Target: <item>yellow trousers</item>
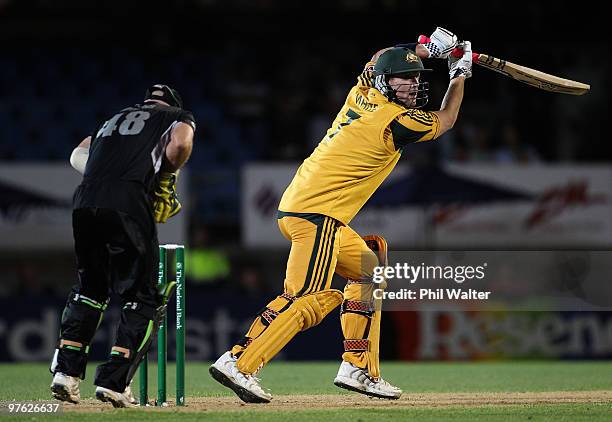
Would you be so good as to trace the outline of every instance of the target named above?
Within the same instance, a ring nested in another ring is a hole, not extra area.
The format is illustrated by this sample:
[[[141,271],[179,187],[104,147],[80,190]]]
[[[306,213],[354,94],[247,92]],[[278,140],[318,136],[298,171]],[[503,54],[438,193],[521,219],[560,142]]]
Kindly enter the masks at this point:
[[[232,348],[232,354],[239,355],[249,343],[265,330],[274,316],[291,306],[291,297],[298,297],[330,288],[333,274],[337,273],[348,280],[359,281],[371,280],[373,270],[379,263],[377,255],[369,249],[365,242],[354,230],[332,218],[319,214],[308,214],[279,212],[278,224],[281,232],[291,243],[284,284],[284,293],[270,302],[263,313],[255,319],[244,339]],[[370,319],[364,314],[348,312],[341,315],[341,323],[345,339],[363,339]],[[350,283],[344,289],[344,300],[365,303],[371,301],[371,287],[366,284]],[[364,352],[350,352],[343,353],[343,359],[364,369],[367,359]]]

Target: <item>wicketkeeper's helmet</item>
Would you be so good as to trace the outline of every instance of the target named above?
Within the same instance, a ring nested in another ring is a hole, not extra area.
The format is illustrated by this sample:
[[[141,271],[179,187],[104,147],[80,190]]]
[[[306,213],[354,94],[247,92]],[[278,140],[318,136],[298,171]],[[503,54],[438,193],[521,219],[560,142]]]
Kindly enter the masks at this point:
[[[144,100],[158,100],[163,101],[170,105],[174,107],[183,108],[183,102],[178,92],[167,85],[160,84],[156,84],[147,89]]]
[[[378,58],[373,71],[375,79],[374,86],[391,101],[398,103],[406,107],[406,104],[399,100],[394,89],[389,84],[390,77],[406,77],[419,75],[423,72],[433,71],[431,69],[425,69],[421,60],[414,51],[404,47],[396,47],[386,51]],[[421,82],[413,88],[416,95],[416,102],[413,108],[422,108],[428,101],[428,92],[429,86],[428,82]]]

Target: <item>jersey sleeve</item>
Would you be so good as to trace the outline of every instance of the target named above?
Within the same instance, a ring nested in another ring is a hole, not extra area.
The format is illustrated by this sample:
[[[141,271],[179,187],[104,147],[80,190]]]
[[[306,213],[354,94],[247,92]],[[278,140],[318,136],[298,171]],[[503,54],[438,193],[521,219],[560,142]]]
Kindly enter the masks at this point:
[[[373,71],[375,62],[370,61],[365,65],[364,69],[357,79],[357,87],[366,87],[368,88],[373,87]]]
[[[196,127],[195,119],[192,112],[185,110],[181,110],[181,112],[177,120],[179,122],[185,123],[191,126],[195,133]]]
[[[385,144],[389,149],[398,150],[406,146],[407,144],[432,140],[436,137],[439,130],[439,118],[433,113],[416,109],[411,109],[397,117],[393,120],[385,130],[384,136]]]
[[[99,124],[89,133],[89,137],[90,135],[92,142],[95,138],[96,139],[97,134],[99,131],[102,125],[103,124]]]

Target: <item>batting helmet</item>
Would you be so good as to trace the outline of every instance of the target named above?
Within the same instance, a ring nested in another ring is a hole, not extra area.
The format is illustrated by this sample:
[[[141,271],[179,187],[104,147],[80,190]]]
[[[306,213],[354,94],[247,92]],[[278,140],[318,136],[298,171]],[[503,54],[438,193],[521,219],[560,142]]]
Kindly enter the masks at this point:
[[[399,100],[394,89],[389,84],[390,77],[407,77],[420,75],[421,72],[427,72],[433,69],[425,69],[421,60],[414,51],[404,47],[396,47],[388,50],[381,54],[376,63],[373,70],[375,81],[375,88],[377,89],[390,100],[405,106],[406,104]],[[428,101],[428,82],[419,82],[414,88],[414,93],[416,93],[414,108],[419,108],[424,106]]]

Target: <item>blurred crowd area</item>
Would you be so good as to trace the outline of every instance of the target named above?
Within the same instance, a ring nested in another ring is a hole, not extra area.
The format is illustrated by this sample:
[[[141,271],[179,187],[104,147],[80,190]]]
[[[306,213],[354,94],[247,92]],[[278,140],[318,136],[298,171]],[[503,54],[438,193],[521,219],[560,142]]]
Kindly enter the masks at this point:
[[[242,290],[257,289],[266,272],[258,258],[249,258],[240,248],[240,170],[245,163],[259,161],[299,162],[304,159],[323,136],[365,63],[377,49],[404,42],[413,42],[419,33],[429,34],[439,24],[472,41],[474,49],[552,73],[592,84],[592,93],[581,98],[556,95],[520,84],[479,67],[467,85],[465,99],[456,128],[438,141],[408,149],[403,159],[417,165],[445,162],[517,164],[608,161],[611,152],[604,125],[609,115],[605,94],[610,92],[610,63],[602,53],[605,49],[604,27],[596,24],[597,12],[582,20],[550,9],[547,3],[532,3],[509,9],[507,2],[479,2],[435,5],[414,1],[379,0],[305,1],[186,0],[162,3],[139,1],[30,1],[0,0],[0,35],[4,49],[0,58],[0,161],[25,162],[67,162],[73,148],[103,120],[124,106],[141,101],[146,88],[153,83],[167,83],[178,89],[198,123],[195,148],[189,162],[191,201],[189,245],[195,256],[190,279],[212,286],[220,280],[233,280]],[[16,260],[5,254],[3,268],[10,268],[14,286],[31,285],[32,292],[46,272],[29,267],[27,259]],[[434,110],[440,106],[448,81],[446,62],[425,62],[435,70],[429,78],[431,99],[425,109]],[[58,260],[73,265],[65,255]]]

